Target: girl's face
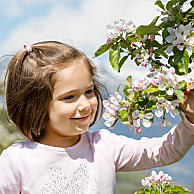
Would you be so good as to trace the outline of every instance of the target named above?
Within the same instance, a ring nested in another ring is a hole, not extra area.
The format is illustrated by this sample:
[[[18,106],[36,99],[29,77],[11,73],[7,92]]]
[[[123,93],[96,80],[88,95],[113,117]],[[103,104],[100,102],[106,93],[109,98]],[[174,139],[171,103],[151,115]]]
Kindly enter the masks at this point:
[[[53,98],[51,102],[49,113],[50,120],[49,121],[44,136],[40,142],[49,145],[61,147],[67,147],[71,146],[75,144],[79,141],[80,134],[88,130],[89,125],[93,120],[96,113],[98,101],[94,93],[94,84],[92,78],[92,76],[87,67],[84,63],[79,61],[55,73],[54,78],[55,82],[53,90]]]

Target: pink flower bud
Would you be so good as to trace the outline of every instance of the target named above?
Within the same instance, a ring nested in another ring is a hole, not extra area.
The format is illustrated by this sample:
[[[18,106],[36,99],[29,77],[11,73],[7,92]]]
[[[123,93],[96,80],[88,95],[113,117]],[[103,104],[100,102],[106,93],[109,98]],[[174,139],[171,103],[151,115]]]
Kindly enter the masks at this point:
[[[145,43],[143,43],[142,46],[145,47]]]
[[[152,34],[151,33],[150,38],[152,41],[155,40],[155,36],[156,35]]]
[[[131,42],[132,46],[136,46],[136,45],[133,41],[132,44]]]
[[[143,66],[147,67],[147,62],[143,61],[142,63],[141,61],[141,66]]]
[[[137,132],[135,133],[139,133],[138,134],[142,132],[142,128],[140,127],[138,129],[137,127],[135,131]]]
[[[154,70],[155,72],[155,68],[151,67],[150,66],[149,71],[153,72]]]
[[[152,46],[150,49],[153,53],[154,49]]]
[[[106,42],[108,43],[108,44],[112,42],[112,39],[110,38],[108,38]]]
[[[151,80],[150,83],[153,87],[156,83],[156,81],[155,80]]]

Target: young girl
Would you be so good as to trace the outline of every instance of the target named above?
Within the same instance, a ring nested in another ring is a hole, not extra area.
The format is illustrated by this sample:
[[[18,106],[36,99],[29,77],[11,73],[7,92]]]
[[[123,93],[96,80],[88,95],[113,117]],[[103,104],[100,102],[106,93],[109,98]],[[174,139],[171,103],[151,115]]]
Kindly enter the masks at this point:
[[[115,173],[119,171],[130,171],[141,170],[170,164],[180,160],[194,143],[194,121],[194,102],[193,93],[188,94],[186,101],[182,108],[186,115],[183,123],[182,121],[167,134],[159,138],[155,138],[149,139],[144,137],[140,140],[136,140],[122,136],[118,136],[104,129],[101,129],[93,133],[88,132],[88,128],[94,124],[101,113],[102,109],[100,110],[102,99],[100,91],[101,84],[95,80],[94,68],[91,64],[89,59],[80,51],[70,46],[54,41],[36,43],[31,46],[26,46],[26,48],[15,55],[8,66],[6,96],[8,117],[16,124],[18,130],[29,140],[17,143],[4,150],[0,158],[0,194],[98,194],[112,194],[116,192],[116,178]]]

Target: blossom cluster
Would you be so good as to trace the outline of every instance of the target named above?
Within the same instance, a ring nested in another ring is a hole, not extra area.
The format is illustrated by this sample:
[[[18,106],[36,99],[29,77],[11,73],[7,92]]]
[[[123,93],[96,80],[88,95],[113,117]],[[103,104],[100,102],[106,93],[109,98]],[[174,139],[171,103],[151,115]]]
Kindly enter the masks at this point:
[[[109,43],[114,39],[120,36],[124,36],[129,33],[134,33],[136,29],[136,28],[132,21],[128,21],[128,22],[124,19],[117,19],[119,20],[115,20],[113,25],[107,25],[107,30],[108,28],[107,35],[107,42]]]
[[[183,24],[182,24],[175,28],[171,27],[168,27],[167,30],[168,31],[170,35],[165,38],[166,42],[171,43],[171,45],[167,47],[166,51],[167,53],[171,53],[174,47],[176,47],[180,50],[182,51],[184,48],[185,47],[191,57],[192,52],[192,48],[194,44],[194,36],[188,37],[186,36],[188,36],[190,32],[194,31],[194,27],[193,29],[192,24],[191,22],[184,26]]]
[[[156,171],[153,170],[151,173],[151,175],[141,180],[142,186],[144,186],[143,188],[139,188],[135,193],[136,194],[140,194],[144,193],[149,194],[155,194],[170,193],[168,194],[177,193],[191,193],[192,191],[185,187],[180,185],[176,185],[175,182],[172,182],[172,177],[167,174],[166,174],[162,171],[160,171],[157,175]]]
[[[186,92],[191,92],[194,88],[194,31],[192,15],[194,3],[185,1],[158,0],[154,3],[161,9],[161,16],[156,16],[150,24],[137,27],[130,21],[123,19],[116,20],[112,25],[107,25],[107,40],[105,44],[99,47],[94,56],[95,57],[99,56],[109,50],[109,60],[112,67],[119,72],[126,60],[131,59],[136,65],[146,67],[150,70],[146,78],[142,80],[132,80],[131,74],[127,77],[125,86],[123,92],[123,100],[119,93],[115,94],[120,98],[115,97],[105,101],[104,103],[106,110],[103,116],[107,127],[113,127],[119,119],[123,124],[127,124],[129,128],[137,133],[141,133],[143,127],[150,127],[154,122],[155,117],[161,120],[161,126],[165,127],[171,125],[170,121],[166,118],[166,114],[170,114],[173,118],[178,114],[182,115],[179,103],[184,103],[184,96]],[[185,8],[186,3],[191,5]]]
[[[136,56],[132,59],[134,60],[136,64],[146,67],[150,64],[151,64],[152,60],[154,59],[154,55],[153,50],[154,52],[154,47],[150,47],[150,49],[146,49],[145,46],[146,46],[145,41],[149,39],[152,41],[155,39],[155,35],[153,34],[149,35],[151,36],[146,36],[146,35],[142,37],[141,37],[139,42],[132,42],[131,44],[131,48],[135,51],[139,51],[134,55]]]
[[[124,110],[128,115],[127,122],[125,118],[125,124],[128,124],[131,130],[135,129],[136,134],[142,132],[142,125],[147,128],[150,127],[153,122],[154,115],[161,120],[161,126],[164,127],[171,125],[170,121],[165,117],[165,114],[168,113],[174,118],[179,112],[178,108],[179,104],[178,100],[174,98],[175,93],[179,88],[179,84],[183,82],[188,86],[187,91],[194,89],[194,80],[193,71],[186,76],[183,75],[181,76],[175,74],[175,69],[172,67],[168,68],[163,66],[160,70],[156,70],[147,75],[149,76],[143,80],[136,80],[132,83],[132,87],[129,89],[127,89],[125,94],[126,96],[124,101],[121,95],[117,92],[108,99],[103,101],[103,103],[106,109],[105,113],[103,114],[103,118],[106,120],[105,125],[108,127],[113,127],[115,123],[118,119],[123,119],[122,113],[120,115],[120,110]],[[146,106],[140,107],[136,106],[137,98],[138,100],[141,93],[142,99],[146,99],[147,98],[152,106],[152,108],[146,108]],[[156,92],[159,94],[156,96]]]
[[[106,121],[105,120],[105,125],[108,127],[112,127],[115,123],[118,117],[118,113],[120,109],[120,104],[121,106],[122,99],[121,95],[117,92],[115,92],[113,96],[112,94],[108,100],[104,100],[103,103],[103,104],[106,109],[105,114],[104,112],[103,117]]]
[[[153,183],[157,184],[159,186],[165,186],[165,185],[170,183],[172,181],[172,177],[167,174],[163,174],[165,173],[162,171],[160,171],[157,175],[156,171],[153,170],[151,173],[151,175],[141,180],[142,186],[146,186],[150,187]]]

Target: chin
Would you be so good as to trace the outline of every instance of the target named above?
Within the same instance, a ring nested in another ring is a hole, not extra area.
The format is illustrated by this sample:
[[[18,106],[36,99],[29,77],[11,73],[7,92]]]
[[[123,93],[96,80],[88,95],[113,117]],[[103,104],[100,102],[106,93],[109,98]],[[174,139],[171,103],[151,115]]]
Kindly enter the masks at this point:
[[[76,131],[79,133],[82,133],[88,131],[88,128],[90,127],[84,127],[86,128],[80,127],[76,127]]]

